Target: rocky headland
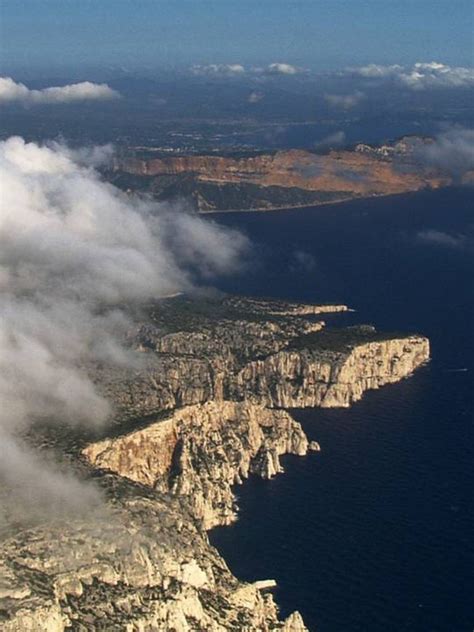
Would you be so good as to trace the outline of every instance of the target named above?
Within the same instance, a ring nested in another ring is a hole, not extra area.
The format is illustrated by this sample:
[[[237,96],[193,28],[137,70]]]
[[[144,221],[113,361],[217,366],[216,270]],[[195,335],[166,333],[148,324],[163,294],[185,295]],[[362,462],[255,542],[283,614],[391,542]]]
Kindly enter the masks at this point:
[[[152,151],[129,149],[116,158],[113,166],[105,176],[123,190],[146,193],[158,200],[186,199],[198,212],[245,210],[267,210],[313,206],[360,198],[398,194],[449,185],[452,181],[452,175],[426,166],[420,158],[422,148],[433,140],[419,137],[406,137],[394,142],[379,146],[360,144],[348,149],[334,150],[324,154],[305,150],[283,150],[271,153],[259,152],[247,155],[157,155]]]
[[[73,467],[102,490],[102,505],[71,520],[57,519],[13,526],[5,531],[0,547],[0,628],[7,631],[74,630],[179,631],[226,630],[303,632],[306,628],[298,612],[281,622],[266,580],[250,584],[237,581],[208,540],[206,529],[235,521],[238,510],[232,488],[253,474],[267,479],[282,472],[280,456],[289,453],[302,456],[320,447],[309,443],[301,427],[284,408],[323,406],[348,406],[369,390],[406,378],[429,358],[429,342],[424,336],[378,333],[371,325],[331,329],[320,319],[320,314],[348,310],[347,306],[312,306],[237,297],[199,299],[182,296],[143,306],[140,323],[130,335],[129,343],[138,358],[132,369],[103,366],[83,367],[114,406],[113,420],[100,434],[61,432],[59,428],[37,430],[24,439],[64,453]]]

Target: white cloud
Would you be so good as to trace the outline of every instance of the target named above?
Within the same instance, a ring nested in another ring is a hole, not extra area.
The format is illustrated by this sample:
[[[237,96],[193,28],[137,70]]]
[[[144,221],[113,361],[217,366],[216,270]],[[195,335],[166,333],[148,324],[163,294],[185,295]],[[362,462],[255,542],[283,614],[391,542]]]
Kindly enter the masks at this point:
[[[459,67],[452,67],[434,62],[429,63],[417,63],[409,72],[400,74],[399,80],[410,88],[418,89],[433,88],[455,88],[470,87],[474,86],[474,69]]]
[[[428,229],[417,233],[418,239],[429,244],[451,248],[463,248],[466,242],[465,236],[461,235],[451,235],[447,233],[433,229]]]
[[[312,254],[307,252],[303,250],[295,250],[292,256],[292,260],[290,264],[290,270],[293,272],[306,272],[304,273],[314,272],[317,267],[317,263],[315,258]]]
[[[302,68],[286,63],[272,63],[265,66],[257,66],[247,67],[241,64],[214,64],[202,65],[196,64],[191,67],[191,73],[197,76],[212,76],[231,77],[247,75],[295,75],[304,72]]]
[[[293,65],[286,63],[270,63],[266,68],[266,72],[269,74],[290,75],[294,75],[300,73],[301,69]]]
[[[328,149],[340,146],[344,144],[346,140],[346,136],[344,131],[340,130],[329,135],[318,141],[314,145],[316,149]]]
[[[365,93],[358,91],[348,94],[343,95],[331,94],[325,94],[324,97],[327,103],[335,107],[346,109],[350,109],[354,107],[358,104],[365,99]]]
[[[83,166],[89,155],[96,162],[109,155],[110,149],[74,153],[57,144],[45,147],[14,137],[0,142],[0,449],[8,448],[8,459],[0,454],[0,481],[14,483],[20,496],[31,497],[29,481],[34,482],[38,499],[58,494],[59,505],[69,493],[75,502],[78,484],[61,476],[30,454],[19,441],[19,434],[39,420],[92,426],[104,423],[110,415],[110,405],[81,367],[96,361],[133,366],[138,356],[124,345],[126,334],[133,325],[121,306],[190,288],[201,279],[234,271],[240,264],[240,256],[248,243],[240,234],[186,213],[182,209],[134,199],[104,182],[92,167]],[[17,489],[23,479],[26,489]],[[24,480],[25,463],[29,474]]]
[[[264,99],[265,96],[263,92],[257,91],[252,91],[248,97],[247,101],[250,103],[257,103]]]
[[[0,103],[19,102],[30,104],[43,104],[68,103],[91,100],[105,100],[119,97],[118,93],[106,84],[98,84],[87,81],[58,87],[52,87],[40,89],[30,89],[25,85],[15,81],[9,77],[0,77]]]
[[[474,169],[474,130],[462,128],[453,128],[438,135],[433,142],[424,144],[419,147],[416,152],[416,157],[426,164],[438,168],[451,174],[456,177],[460,177],[465,173]]]
[[[403,67],[398,65],[390,65],[386,66],[374,64],[369,64],[369,65],[357,68],[353,68],[351,71],[361,76],[371,78],[383,78],[391,76],[395,76],[399,73],[403,71]]]
[[[240,64],[210,64],[206,65],[192,65],[191,70],[192,74],[199,76],[236,76],[243,75],[246,71],[245,67]]]
[[[434,62],[417,62],[411,66],[405,67],[398,65],[382,65],[372,64],[362,67],[349,69],[349,73],[372,79],[391,79],[395,81],[399,84],[411,89],[418,90],[438,88],[459,88],[474,87],[474,68],[456,67],[432,61]]]

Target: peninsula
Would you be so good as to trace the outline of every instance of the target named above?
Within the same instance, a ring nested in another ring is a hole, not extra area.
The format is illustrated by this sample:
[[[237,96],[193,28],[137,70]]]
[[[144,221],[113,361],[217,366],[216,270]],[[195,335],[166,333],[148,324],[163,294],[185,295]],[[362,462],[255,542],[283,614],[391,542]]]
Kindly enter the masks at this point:
[[[112,166],[105,173],[106,178],[125,191],[151,195],[154,199],[164,201],[183,199],[198,212],[203,213],[239,210],[260,211],[314,206],[354,199],[407,193],[427,188],[436,188],[453,184],[452,174],[427,166],[423,159],[424,151],[434,139],[413,136],[378,146],[358,144],[351,148],[331,151],[327,153],[293,149],[268,153],[262,152],[197,155],[165,154],[148,149],[130,147],[117,156]],[[469,172],[464,179],[472,180],[473,173]]]
[[[429,359],[429,342],[424,336],[380,333],[368,325],[331,329],[319,318],[326,313],[348,310],[344,305],[305,305],[240,297],[196,298],[180,296],[143,305],[142,318],[129,343],[138,360],[133,369],[97,365],[84,367],[114,406],[113,420],[98,434],[44,428],[31,431],[25,440],[62,454],[75,469],[102,489],[104,506],[71,521],[43,519],[26,525],[10,524],[0,545],[0,627],[7,632],[113,630],[139,631],[150,630],[231,630],[301,632],[307,629],[298,611],[282,622],[271,593],[272,578],[260,578],[254,584],[238,581],[208,540],[206,530],[233,522],[239,514],[232,488],[252,474],[268,479],[282,472],[279,456],[289,453],[303,456],[320,448],[316,443],[309,444],[301,426],[283,409],[297,407],[347,407],[371,390],[404,379]]]

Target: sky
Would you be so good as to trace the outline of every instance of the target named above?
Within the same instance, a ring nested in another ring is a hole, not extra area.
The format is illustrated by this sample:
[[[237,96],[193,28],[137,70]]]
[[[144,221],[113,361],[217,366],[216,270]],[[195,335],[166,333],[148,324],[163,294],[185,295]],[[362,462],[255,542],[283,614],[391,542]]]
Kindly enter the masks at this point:
[[[121,67],[131,70],[183,67],[195,64],[224,63],[262,64],[285,62],[318,70],[373,63],[408,63],[437,60],[447,64],[469,66],[473,64],[474,1],[469,0],[161,0],[0,0],[0,60],[3,70],[26,69],[38,74],[59,69]]]

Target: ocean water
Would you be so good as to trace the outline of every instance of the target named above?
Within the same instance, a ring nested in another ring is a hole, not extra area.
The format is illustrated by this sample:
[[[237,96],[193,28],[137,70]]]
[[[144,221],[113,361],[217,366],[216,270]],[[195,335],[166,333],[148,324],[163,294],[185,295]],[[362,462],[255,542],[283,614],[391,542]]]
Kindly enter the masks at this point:
[[[357,310],[354,314],[327,317],[328,324],[372,323],[381,329],[423,333],[432,340],[432,361],[403,382],[369,393],[349,410],[294,410],[293,414],[302,424],[309,437],[321,443],[322,453],[283,458],[286,473],[267,482],[255,478],[236,488],[241,514],[235,526],[214,529],[209,536],[238,577],[249,581],[272,578],[279,583],[274,595],[284,615],[298,608],[311,630],[322,632],[471,632],[474,628],[474,409],[473,405],[474,307],[474,203],[472,189],[452,189],[296,211],[216,216],[211,220],[241,228],[256,245],[246,273],[220,284],[223,290],[300,300],[345,302]]]

